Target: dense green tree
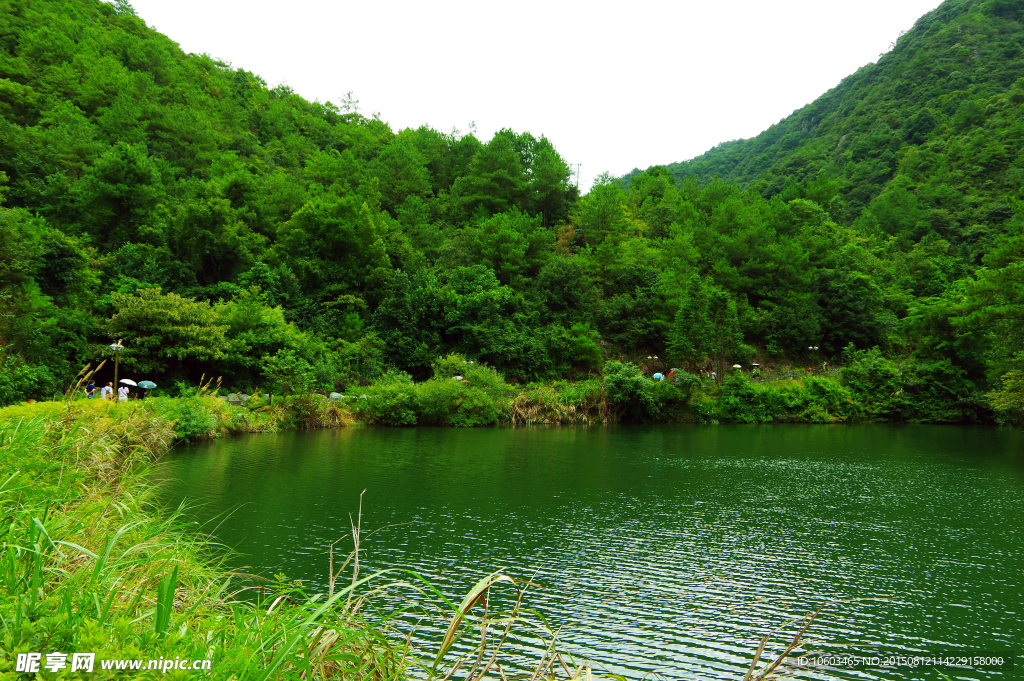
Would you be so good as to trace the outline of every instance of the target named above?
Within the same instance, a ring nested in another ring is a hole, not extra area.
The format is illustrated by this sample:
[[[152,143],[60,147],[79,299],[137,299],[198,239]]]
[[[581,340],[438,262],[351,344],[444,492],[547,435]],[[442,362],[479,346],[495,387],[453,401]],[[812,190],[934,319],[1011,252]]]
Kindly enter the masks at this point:
[[[569,185],[571,170],[548,139],[542,136],[534,145],[532,152],[532,161],[528,169],[530,198],[529,209],[542,217],[542,225],[546,227],[566,218],[571,202],[575,198],[576,190]]]
[[[408,136],[400,135],[384,147],[370,165],[370,171],[380,182],[380,190],[384,206],[394,212],[408,196],[423,196],[431,190],[430,176],[423,159]]]
[[[626,223],[626,218],[623,206],[625,198],[617,182],[606,174],[599,177],[590,192],[581,199],[578,209],[578,218],[580,226],[580,236],[586,243],[595,244],[601,243],[610,236],[621,234]]]
[[[111,300],[116,311],[105,328],[110,337],[123,341],[124,347],[120,362],[152,379],[166,373],[181,376],[180,363],[204,363],[224,359],[231,350],[226,335],[228,326],[221,321],[212,306],[207,301],[198,301],[153,288],[140,290],[135,294],[114,293]]]
[[[115,248],[127,242],[137,241],[159,245],[164,239],[156,223],[155,209],[165,193],[158,162],[149,156],[145,145],[117,142],[92,165],[86,168],[83,178],[73,186],[72,191],[78,205],[79,223],[84,231],[106,247]]]
[[[695,370],[703,367],[704,360],[713,353],[711,331],[707,323],[708,309],[707,289],[698,276],[693,276],[686,290],[685,295],[676,313],[667,348],[669,359]]]
[[[322,300],[328,300],[342,294],[354,294],[377,302],[387,295],[393,276],[383,239],[382,221],[357,194],[343,197],[326,197],[308,202],[278,229],[278,249],[286,256],[307,295],[314,294]]]
[[[452,192],[457,200],[457,206],[463,216],[480,218],[515,209],[526,208],[529,182],[523,163],[513,141],[504,135],[496,135],[489,143],[481,147],[476,153],[466,175],[459,178],[453,183]]]
[[[552,250],[554,239],[550,231],[542,227],[540,217],[533,217],[514,209],[506,213],[500,213],[481,221],[477,227],[462,230],[454,236],[444,249],[447,263],[456,266],[470,266],[476,264],[484,264],[494,271],[501,283],[522,285],[526,280],[535,277]]]

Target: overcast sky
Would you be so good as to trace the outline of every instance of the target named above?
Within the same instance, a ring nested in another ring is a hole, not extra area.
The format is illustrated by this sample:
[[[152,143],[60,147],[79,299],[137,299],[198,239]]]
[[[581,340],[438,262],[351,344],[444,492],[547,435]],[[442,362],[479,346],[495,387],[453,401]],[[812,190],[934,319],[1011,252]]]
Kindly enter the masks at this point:
[[[353,1],[289,0],[133,0],[136,11],[150,25],[177,41],[186,52],[205,53],[262,76],[271,85],[284,84],[308,99],[338,102],[351,90],[365,116],[377,112],[394,130],[426,124],[438,129],[467,131],[472,121],[482,141],[503,127],[547,136],[567,161],[581,164],[581,188],[585,191],[600,172],[621,175],[635,168],[689,159],[724,141],[754,136],[828,90],[862,65],[873,61],[921,15],[941,4],[936,0],[834,0],[585,2],[558,0],[504,2],[373,0]]]

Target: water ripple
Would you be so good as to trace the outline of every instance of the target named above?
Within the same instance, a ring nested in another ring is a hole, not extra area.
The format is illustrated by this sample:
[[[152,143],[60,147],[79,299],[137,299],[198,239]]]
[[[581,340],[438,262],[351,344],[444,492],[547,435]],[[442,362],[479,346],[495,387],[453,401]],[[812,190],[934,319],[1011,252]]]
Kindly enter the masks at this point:
[[[529,606],[544,612],[578,660],[591,660],[632,679],[654,670],[669,678],[735,679],[741,677],[762,635],[829,600],[870,599],[833,607],[820,618],[811,633],[826,645],[857,646],[864,652],[916,653],[959,648],[1010,649],[1024,640],[1021,548],[1024,544],[1024,437],[987,429],[923,427],[681,427],[631,428],[350,430],[281,434],[225,440],[173,454],[158,471],[168,506],[187,498],[199,504],[192,512],[239,554],[236,563],[325,587],[328,546],[348,531],[349,518],[365,488],[364,528],[393,526],[365,539],[364,569],[400,566],[420,572],[456,601],[483,575],[502,567],[545,586],[529,596]],[[858,669],[838,674],[853,679],[910,679],[907,670]],[[415,634],[423,641],[436,640],[444,621],[437,617]],[[528,657],[530,641],[521,641],[518,649]]]

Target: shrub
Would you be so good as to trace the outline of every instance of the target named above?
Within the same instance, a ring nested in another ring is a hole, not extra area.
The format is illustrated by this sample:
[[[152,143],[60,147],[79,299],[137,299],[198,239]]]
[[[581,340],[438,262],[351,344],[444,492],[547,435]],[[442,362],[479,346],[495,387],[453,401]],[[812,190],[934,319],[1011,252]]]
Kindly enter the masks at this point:
[[[887,358],[876,348],[859,352],[850,345],[844,351],[845,368],[842,375],[842,382],[861,406],[863,415],[871,420],[935,423],[983,422],[992,418],[984,397],[975,383],[968,378],[966,370],[945,359],[934,361],[906,361],[899,363]]]
[[[1018,371],[1011,371],[1003,376],[1001,380],[1001,390],[992,392],[988,396],[991,401],[996,413],[997,419],[1001,425],[1019,428],[1024,428],[1024,372]]]
[[[439,358],[432,364],[433,380],[452,380],[456,376],[461,376],[472,387],[480,390],[496,399],[504,397],[509,388],[502,375],[494,369],[485,364],[474,361],[468,361],[460,354],[450,354]]]
[[[468,427],[496,424],[500,420],[509,387],[499,372],[484,364],[468,361],[460,354],[449,354],[434,361],[432,365],[433,378],[418,385],[420,424]],[[463,380],[455,380],[455,376],[461,376]]]
[[[718,416],[722,421],[745,423],[772,421],[772,413],[763,391],[759,390],[742,375],[737,374],[728,378],[723,384],[718,403]],[[778,402],[778,399],[770,401]]]
[[[689,374],[684,374],[694,382],[684,378],[680,383],[670,379],[652,382],[649,390],[657,405],[657,414],[660,419],[671,421],[683,421],[690,420],[687,416],[693,383],[699,384],[698,379]]]
[[[164,418],[171,422],[175,436],[180,439],[196,440],[214,437],[218,434],[221,420],[218,416],[216,398],[185,397],[183,398],[152,398],[146,401],[147,406]]]
[[[498,422],[502,414],[501,401],[490,395],[483,389],[475,386],[466,381],[457,381],[453,379],[438,379],[434,378],[418,385],[420,424],[465,427],[492,425]]]
[[[646,421],[657,417],[660,411],[653,382],[642,374],[637,365],[610,360],[606,363],[604,369],[604,387],[606,396],[613,404],[620,417],[627,420]]]
[[[382,376],[375,384],[362,389],[361,393],[351,395],[353,411],[360,415],[370,424],[394,426],[408,426],[417,424],[417,413],[419,408],[417,390],[409,374],[401,371],[390,371]]]
[[[508,386],[500,374],[488,366],[468,361],[462,355],[452,354],[436,359],[432,365],[434,376],[425,382],[415,384],[409,374],[399,371],[388,372],[373,384],[349,395],[352,410],[370,424],[395,426],[422,425],[435,425],[467,427],[497,424],[506,410]]]
[[[4,353],[4,349],[0,347],[0,406],[26,400],[30,398],[41,399],[48,399],[59,391],[58,381],[51,371],[46,367],[28,364],[20,356]]]
[[[851,344],[843,352],[844,369],[842,375],[842,383],[856,398],[865,416],[888,420],[907,420],[910,410],[904,392],[905,385],[901,371],[895,362],[882,356],[881,352],[877,347],[864,351],[856,351]]]
[[[573,383],[561,381],[550,384],[532,384],[508,403],[506,407],[507,420],[514,425],[545,424],[561,424],[606,422],[607,416],[606,404],[602,381],[597,378]]]
[[[851,394],[838,383],[829,379],[809,378],[802,383],[794,382],[767,384],[753,384],[743,375],[738,374],[729,378],[723,386],[718,402],[717,416],[722,421],[742,423],[781,421],[826,423],[844,420],[856,413]]]

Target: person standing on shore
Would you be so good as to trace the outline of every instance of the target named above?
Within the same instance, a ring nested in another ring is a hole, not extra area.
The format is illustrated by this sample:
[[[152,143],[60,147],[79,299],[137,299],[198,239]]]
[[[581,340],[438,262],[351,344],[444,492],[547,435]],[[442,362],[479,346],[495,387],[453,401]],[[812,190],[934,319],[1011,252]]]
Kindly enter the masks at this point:
[[[95,387],[94,383],[90,380],[85,389],[85,393],[88,399],[94,399],[95,395]]]
[[[128,393],[129,395],[128,387],[124,385],[123,385],[117,389],[118,394],[118,402],[126,402],[128,399]]]
[[[101,398],[107,400],[111,400],[113,397],[113,382],[108,382],[101,390]]]

